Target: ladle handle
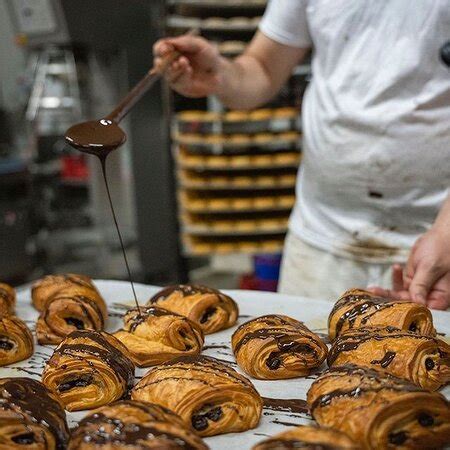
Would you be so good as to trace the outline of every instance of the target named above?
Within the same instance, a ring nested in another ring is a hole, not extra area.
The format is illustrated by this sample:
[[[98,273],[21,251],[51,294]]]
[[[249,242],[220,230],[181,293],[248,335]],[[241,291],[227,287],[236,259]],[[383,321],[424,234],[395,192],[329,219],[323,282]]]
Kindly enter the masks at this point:
[[[132,89],[122,100],[117,106],[106,118],[115,122],[119,123],[142,97],[157,80],[164,74],[167,69],[175,60],[182,55],[176,49],[162,58],[161,64],[158,68],[154,67],[147,72],[147,73]],[[185,35],[194,36],[199,34],[198,29],[192,29]]]

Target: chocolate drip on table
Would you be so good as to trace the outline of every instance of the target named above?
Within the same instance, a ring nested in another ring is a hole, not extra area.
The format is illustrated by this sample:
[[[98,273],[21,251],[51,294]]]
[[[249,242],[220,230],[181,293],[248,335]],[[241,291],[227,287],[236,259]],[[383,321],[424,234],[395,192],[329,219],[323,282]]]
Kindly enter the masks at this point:
[[[83,440],[97,445],[112,444],[139,445],[139,441],[143,441],[141,448],[146,448],[145,441],[152,438],[168,440],[187,450],[195,450],[195,448],[182,438],[169,432],[160,430],[154,426],[135,423],[126,423],[117,418],[111,418],[101,413],[96,413],[87,417],[80,422],[78,432],[82,434]],[[82,430],[82,427],[88,427],[90,426],[99,426],[94,430]],[[105,425],[113,426],[110,432],[105,432]]]
[[[57,401],[50,397],[49,392],[40,382],[29,378],[12,378],[0,385],[0,409],[15,409],[16,406],[25,417],[30,416],[31,420],[40,424],[48,428],[55,437],[57,444],[57,449],[62,450],[66,448],[69,434],[64,410]]]
[[[115,347],[103,336],[100,333],[92,331],[74,331],[68,336],[73,339],[87,339],[97,343],[99,347],[92,345],[81,343],[65,343],[56,348],[55,352],[62,355],[66,354],[71,356],[76,357],[76,353],[83,353],[97,357],[103,361],[115,371],[126,383],[128,388],[133,387],[134,377],[134,365],[120,350]]]
[[[309,414],[309,410],[308,405],[306,400],[300,399],[279,399],[269,398],[263,397],[264,407],[267,409],[278,411],[284,411],[294,413]]]

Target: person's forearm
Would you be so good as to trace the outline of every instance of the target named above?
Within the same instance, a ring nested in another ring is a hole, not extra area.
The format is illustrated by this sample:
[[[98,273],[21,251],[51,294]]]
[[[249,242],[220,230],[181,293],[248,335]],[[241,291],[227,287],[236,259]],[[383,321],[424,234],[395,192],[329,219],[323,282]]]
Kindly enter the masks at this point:
[[[255,57],[245,54],[233,60],[222,58],[219,71],[219,86],[216,94],[223,104],[229,108],[238,109],[248,109],[256,107],[269,101],[276,93],[279,87],[271,79],[268,72],[261,63]]]
[[[433,226],[434,229],[438,229],[450,235],[450,193],[449,195],[443,204],[441,208]]]

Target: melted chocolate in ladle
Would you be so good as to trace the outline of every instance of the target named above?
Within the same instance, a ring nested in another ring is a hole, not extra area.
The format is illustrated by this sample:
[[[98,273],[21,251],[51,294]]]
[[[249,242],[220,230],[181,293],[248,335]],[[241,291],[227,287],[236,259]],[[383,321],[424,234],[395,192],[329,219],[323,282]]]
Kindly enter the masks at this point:
[[[112,201],[107,177],[106,166],[106,160],[110,152],[121,146],[126,140],[126,133],[119,127],[119,123],[133,107],[164,73],[171,63],[177,59],[180,55],[176,50],[163,57],[161,64],[157,67],[153,67],[144,77],[127,95],[109,115],[99,120],[90,121],[77,124],[67,130],[65,138],[70,145],[79,151],[97,156],[100,161],[104,180],[112,215],[119,239],[124,259],[137,308],[140,316],[140,309],[122,237]],[[192,30],[187,34],[192,35],[197,34],[197,30]]]

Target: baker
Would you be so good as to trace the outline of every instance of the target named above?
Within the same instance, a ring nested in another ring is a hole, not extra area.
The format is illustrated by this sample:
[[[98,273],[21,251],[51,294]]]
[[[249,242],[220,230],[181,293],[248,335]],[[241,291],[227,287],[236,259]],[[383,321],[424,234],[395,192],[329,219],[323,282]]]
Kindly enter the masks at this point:
[[[155,62],[175,48],[185,55],[174,62],[166,76],[173,89],[189,98],[216,95],[228,108],[243,109],[254,108],[267,102],[279,91],[294,69],[312,51],[312,80],[307,89],[302,106],[303,156],[297,184],[297,201],[292,213],[284,250],[279,291],[285,293],[332,299],[351,286],[370,286],[375,293],[413,299],[432,308],[446,309],[450,304],[450,71],[439,59],[439,49],[450,37],[450,0],[422,0],[411,5],[410,0],[396,0],[389,2],[353,0],[271,0],[255,36],[243,54],[233,60],[222,57],[214,45],[201,37],[184,36],[159,40],[154,46]]]

